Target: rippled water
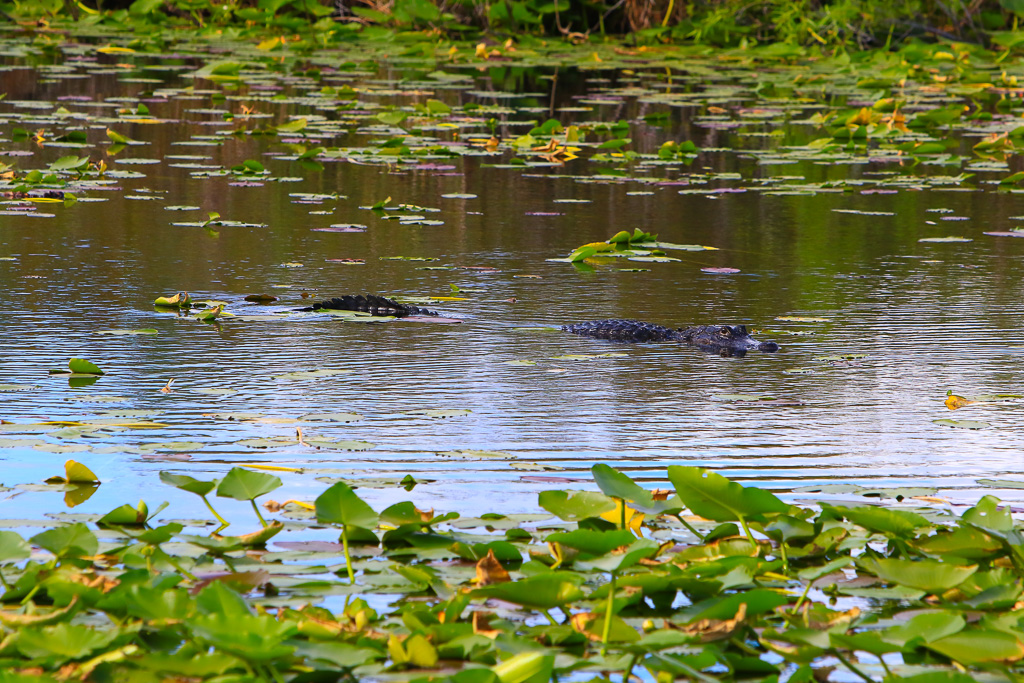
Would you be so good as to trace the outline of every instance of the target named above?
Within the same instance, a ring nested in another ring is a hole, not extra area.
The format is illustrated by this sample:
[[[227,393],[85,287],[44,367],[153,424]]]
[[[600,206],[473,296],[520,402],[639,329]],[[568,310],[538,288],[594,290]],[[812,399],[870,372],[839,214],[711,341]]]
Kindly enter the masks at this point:
[[[702,124],[677,107],[665,128],[646,127],[639,118],[655,106],[620,91],[616,73],[566,73],[554,105],[591,109],[561,115],[567,122],[633,120],[635,146],[653,152],[664,139],[692,138],[705,152],[693,163],[648,171],[673,180],[708,170],[741,175],[712,177],[704,187],[601,177],[586,160],[545,168],[490,168],[499,158],[453,158],[414,169],[329,161],[320,173],[278,158],[288,150],[275,138],[231,138],[222,145],[177,144],[233,127],[206,109],[226,105],[210,97],[217,85],[186,97],[144,97],[160,125],[88,123],[88,135],[101,137],[107,124],[149,144],[130,148],[108,164],[145,174],[88,194],[108,201],[35,206],[55,218],[0,215],[1,262],[4,381],[28,389],[4,394],[3,419],[14,422],[89,419],[142,409],[168,427],[43,440],[92,448],[67,455],[18,446],[0,449],[4,486],[39,482],[74,457],[110,483],[75,511],[104,512],[122,502],[171,500],[182,517],[195,500],[159,483],[161,469],[216,477],[238,462],[335,470],[353,478],[410,475],[427,482],[408,493],[396,486],[360,490],[376,506],[411,498],[421,507],[477,512],[534,510],[537,490],[591,486],[588,468],[600,461],[621,468],[651,486],[665,486],[668,464],[702,465],[782,492],[821,483],[934,487],[952,501],[974,500],[983,490],[977,479],[1020,475],[1024,414],[1019,401],[971,406],[952,413],[943,405],[947,390],[967,396],[1021,391],[1022,240],[982,234],[1011,229],[1024,208],[1018,196],[978,187],[902,187],[896,193],[830,192],[768,194],[766,185],[856,176],[871,190],[900,166],[882,161],[846,166],[821,162],[758,163],[784,142],[806,142],[806,126],[749,121],[733,130]],[[43,81],[46,71],[7,59],[0,161],[34,168],[76,151],[11,139],[13,125],[36,130],[26,112],[56,108],[97,116],[151,87],[88,72],[82,78]],[[450,296],[452,284],[466,300],[430,305],[463,323],[406,322],[352,325],[327,316],[297,315],[274,321],[223,320],[214,326],[153,309],[153,298],[186,289],[197,299],[225,300],[238,315],[295,309],[313,298],[361,292],[411,296]],[[780,353],[723,358],[672,344],[621,345],[538,329],[580,320],[626,316],[664,324],[743,323],[783,345]],[[668,242],[715,246],[719,251],[673,253],[682,263],[626,264],[650,270],[626,273],[600,264],[592,273],[544,260],[637,227]],[[293,435],[298,425],[306,434],[369,441],[373,450],[253,449],[235,443],[243,438]],[[183,165],[227,166],[256,158],[287,181],[237,187],[230,178],[194,178]],[[439,208],[440,226],[402,226],[362,208],[389,196],[396,202]],[[57,508],[61,494],[14,489],[0,498],[0,517],[36,516]],[[81,355],[109,372],[90,387],[74,387],[46,372]],[[233,411],[287,419],[322,412],[359,412],[365,419],[345,424],[229,421]],[[312,472],[281,474],[287,487],[272,497],[310,500],[325,487]],[[264,228],[221,226],[218,238],[172,222],[203,220],[207,211]],[[170,440],[205,444],[170,461],[133,449]],[[313,380],[274,379],[283,373],[321,368],[349,370],[348,374]],[[261,104],[274,118],[315,113],[314,106]],[[967,430],[933,423],[945,418],[987,421],[987,429]],[[420,409],[469,409],[469,415],[441,418],[407,414]],[[473,449],[505,452],[512,457],[449,457],[440,453]],[[264,291],[281,297],[272,307],[246,303],[244,296]],[[294,193],[339,193],[343,198],[310,205]],[[156,328],[158,335],[109,336],[102,330]],[[967,235],[970,243],[920,243],[920,237]],[[365,232],[323,232],[316,229],[344,223],[366,224]],[[775,397],[758,402],[721,400],[732,393]],[[163,72],[164,87],[184,87],[193,81]],[[442,94],[451,103],[486,99],[455,91]],[[738,275],[703,274],[706,266],[738,267]],[[380,99],[402,104],[423,98],[396,93]],[[569,361],[555,356],[607,353],[614,356]],[[202,212],[167,211],[169,205],[201,205]],[[526,132],[510,115],[505,135]],[[827,322],[778,321],[786,316],[825,318]],[[431,257],[437,261],[379,260],[389,256]],[[924,178],[945,170],[922,168],[907,174]],[[611,92],[618,98],[603,104],[586,98]],[[124,164],[125,157],[157,159],[155,164]],[[837,213],[835,209],[892,213],[888,215]],[[25,429],[0,424],[12,438]],[[329,261],[365,258],[364,266]],[[760,134],[782,130],[782,142]],[[396,76],[382,71],[368,83]]]

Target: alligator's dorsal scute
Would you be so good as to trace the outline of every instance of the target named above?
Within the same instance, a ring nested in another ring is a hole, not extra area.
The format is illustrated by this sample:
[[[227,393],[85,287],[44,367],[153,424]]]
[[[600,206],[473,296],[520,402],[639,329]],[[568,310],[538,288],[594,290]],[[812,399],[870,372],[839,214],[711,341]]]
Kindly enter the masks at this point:
[[[417,316],[439,316],[439,313],[408,304],[404,304],[382,296],[374,295],[346,295],[325,300],[298,310],[305,311],[334,310],[356,311],[367,313],[373,316],[390,316],[394,317]]]
[[[780,347],[774,342],[759,342],[750,336],[745,326],[709,325],[675,329],[642,321],[611,319],[606,320],[586,322],[562,326],[563,330],[585,337],[624,342],[641,342],[676,341],[694,346],[701,350],[717,353],[726,356],[743,356],[748,350],[756,350],[764,352],[776,352]]]

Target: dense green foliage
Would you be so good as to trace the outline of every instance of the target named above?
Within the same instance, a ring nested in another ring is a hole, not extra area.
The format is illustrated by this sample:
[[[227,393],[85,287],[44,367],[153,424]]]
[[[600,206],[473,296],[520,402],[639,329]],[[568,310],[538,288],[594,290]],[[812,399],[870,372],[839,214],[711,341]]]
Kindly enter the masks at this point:
[[[205,0],[93,0],[85,3],[68,0],[5,0],[0,7],[10,21],[67,21],[141,27],[149,25],[183,29],[256,30],[273,34],[351,34],[373,26],[404,30],[421,30],[474,38],[482,34],[564,36],[576,42],[610,34],[631,34],[632,41],[691,42],[722,46],[732,46],[782,42],[833,49],[887,46],[912,36],[945,38],[988,44],[994,32],[1016,30],[1019,13],[1024,12],[1022,0],[989,0],[942,2],[938,0],[754,0],[706,0],[698,3],[679,0],[426,0],[228,0],[222,3]]]
[[[592,470],[599,491],[542,491],[539,514],[468,518],[419,510],[409,501],[375,512],[346,482],[335,483],[310,504],[279,507],[291,531],[331,530],[330,540],[292,542],[286,552],[262,550],[285,526],[275,520],[246,536],[197,536],[178,522],[157,523],[145,504],[58,523],[26,540],[13,531],[1,531],[0,681],[160,681],[327,681],[381,677],[466,683],[537,683],[574,673],[625,675],[644,668],[655,680],[816,680],[838,666],[865,680],[968,681],[984,670],[1012,679],[1024,654],[1024,528],[991,496],[956,517],[940,499],[903,499],[915,492],[826,487],[816,493],[847,497],[798,508],[759,488],[746,488],[708,470],[672,466],[667,471],[675,491],[649,491],[609,466],[597,465]],[[166,473],[164,482],[194,493],[253,501],[281,484],[273,475],[235,468],[218,484]],[[850,496],[889,498],[884,506]]]

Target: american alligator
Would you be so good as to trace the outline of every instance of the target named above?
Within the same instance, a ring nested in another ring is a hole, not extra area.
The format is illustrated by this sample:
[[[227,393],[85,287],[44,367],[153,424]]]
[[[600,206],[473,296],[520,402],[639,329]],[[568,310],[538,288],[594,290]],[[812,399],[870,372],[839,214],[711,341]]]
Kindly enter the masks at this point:
[[[745,326],[709,325],[675,329],[640,321],[612,319],[608,320],[586,322],[562,326],[562,330],[586,337],[623,342],[639,342],[678,341],[696,347],[700,350],[719,354],[725,356],[744,356],[748,350],[756,350],[764,352],[775,352],[780,348],[776,342],[759,342],[750,336]]]
[[[403,304],[381,296],[373,295],[348,295],[328,299],[298,310],[303,311],[337,310],[354,311],[369,313],[373,316],[391,316],[395,317],[418,316],[440,316],[437,312],[407,304]]]
[[[703,351],[718,353],[724,356],[744,356],[749,349],[767,352],[777,351],[780,347],[774,342],[758,342],[749,335],[745,326],[721,326],[713,325],[674,329],[642,321],[613,319],[565,325],[560,329],[585,337],[624,342],[642,342],[675,341],[694,346]],[[325,300],[298,310],[305,311],[338,310],[366,312],[374,316],[404,317],[409,316],[441,316],[436,312],[376,295],[347,295]]]

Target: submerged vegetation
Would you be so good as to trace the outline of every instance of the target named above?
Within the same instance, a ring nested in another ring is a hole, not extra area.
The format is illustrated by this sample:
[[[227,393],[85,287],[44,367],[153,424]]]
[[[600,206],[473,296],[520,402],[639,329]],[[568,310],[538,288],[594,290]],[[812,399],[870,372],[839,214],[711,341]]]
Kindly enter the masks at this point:
[[[945,501],[910,490],[857,491],[856,487],[830,486],[803,492],[819,499],[802,507],[696,467],[668,467],[673,490],[647,490],[611,466],[595,465],[592,474],[600,492],[551,490],[539,494],[540,514],[488,514],[470,518],[422,510],[405,501],[376,512],[348,483],[337,481],[311,502],[265,503],[284,519],[266,521],[254,501],[282,484],[273,474],[235,467],[219,483],[166,472],[160,476],[168,484],[200,496],[217,520],[207,494],[251,502],[260,528],[244,536],[200,535],[187,528],[204,522],[157,522],[145,503],[121,506],[104,515],[80,515],[26,539],[14,531],[0,531],[1,601],[0,679],[4,681],[255,681],[407,680],[461,683],[520,683],[640,674],[657,681],[823,680],[838,668],[849,678],[923,683],[1016,679],[1024,651],[1024,527],[992,496],[956,513]],[[64,485],[71,489],[98,485],[92,471],[69,461]],[[286,550],[264,549],[272,537]],[[862,497],[887,498],[884,507]],[[306,540],[278,542],[294,533]]]

